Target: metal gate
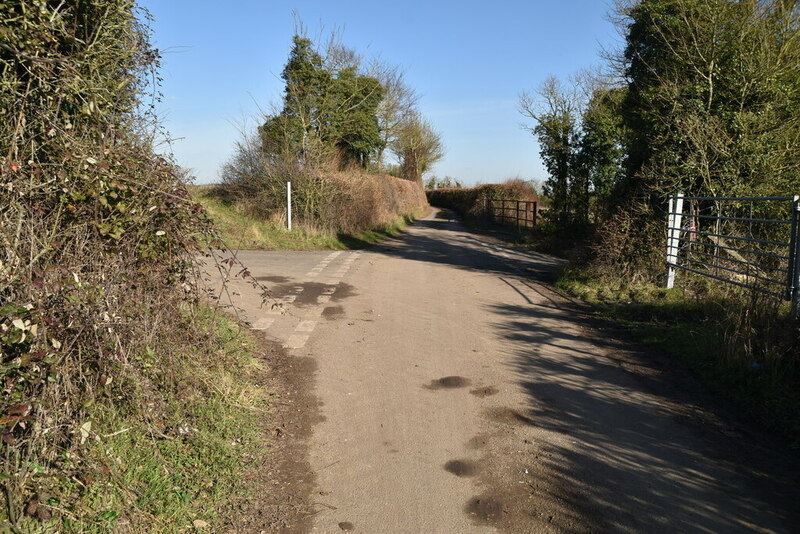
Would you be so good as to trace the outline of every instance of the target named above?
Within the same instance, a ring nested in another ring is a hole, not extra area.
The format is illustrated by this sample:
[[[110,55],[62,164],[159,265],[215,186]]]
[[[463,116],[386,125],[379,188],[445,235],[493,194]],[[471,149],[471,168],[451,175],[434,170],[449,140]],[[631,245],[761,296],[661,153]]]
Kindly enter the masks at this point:
[[[793,317],[800,319],[800,196],[772,197],[690,197],[679,194],[669,198],[667,250],[668,269],[667,288],[673,287],[677,270],[687,271],[791,301]]]

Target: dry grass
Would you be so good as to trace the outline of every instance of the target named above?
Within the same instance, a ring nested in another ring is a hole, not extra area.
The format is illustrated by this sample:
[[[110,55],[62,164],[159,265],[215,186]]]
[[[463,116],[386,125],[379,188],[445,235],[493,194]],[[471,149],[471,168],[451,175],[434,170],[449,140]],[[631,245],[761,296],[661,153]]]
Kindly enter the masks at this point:
[[[425,214],[426,208],[418,208],[403,216],[384,216],[384,222],[354,234],[340,233],[306,223],[295,223],[291,231],[287,230],[285,221],[278,218],[277,222],[261,219],[239,204],[226,200],[224,194],[220,194],[214,189],[218,186],[195,186],[190,188],[191,196],[201,204],[219,229],[225,243],[232,249],[292,250],[346,249],[361,248],[397,235],[414,219]]]
[[[301,229],[298,234],[291,237],[297,241],[297,248],[303,248],[306,240],[313,249],[315,241],[310,236],[356,235],[367,230],[395,224],[398,218],[419,213],[428,206],[423,190],[418,183],[383,174],[372,174],[355,170],[346,172],[321,171],[303,172],[295,170],[291,177],[293,197],[293,227]],[[233,182],[216,186],[210,190],[201,191],[207,197],[215,200],[217,204],[209,204],[212,210],[217,209],[221,220],[224,215],[232,223],[241,225],[256,221],[260,223],[250,227],[250,233],[264,232],[274,234],[274,229],[286,226],[286,183],[276,184],[274,179],[270,178],[261,184]],[[225,214],[221,213],[220,207],[233,208]],[[231,212],[239,214],[241,218],[231,216]],[[332,241],[327,245],[336,247]]]
[[[327,180],[336,192],[324,206],[318,224],[340,233],[353,234],[392,223],[400,216],[410,215],[428,206],[424,192],[418,183],[383,174],[371,174],[351,172],[326,174],[322,179]]]

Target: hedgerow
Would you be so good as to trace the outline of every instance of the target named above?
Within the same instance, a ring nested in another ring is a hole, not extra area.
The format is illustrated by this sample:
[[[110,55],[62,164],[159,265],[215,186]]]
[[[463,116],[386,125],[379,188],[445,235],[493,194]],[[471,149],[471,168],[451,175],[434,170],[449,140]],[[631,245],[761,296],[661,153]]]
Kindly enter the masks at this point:
[[[538,201],[538,197],[532,188],[520,180],[511,180],[498,184],[484,184],[469,188],[450,188],[430,189],[425,192],[430,205],[451,209],[466,217],[477,218],[487,217],[487,201],[504,199],[509,200],[523,200]]]
[[[136,436],[174,438],[168,422],[177,419],[171,399],[202,394],[204,385],[183,383],[202,350],[192,347],[199,335],[193,321],[200,295],[196,279],[199,245],[215,235],[200,206],[190,200],[175,164],[153,151],[152,105],[156,102],[158,52],[149,44],[148,15],[127,0],[83,0],[71,2],[15,1],[0,3],[0,190],[0,445],[2,452],[2,524],[15,531],[31,519],[77,531],[104,524],[126,514],[120,510],[86,509],[85,495],[96,499],[108,485],[127,495],[133,510],[140,488],[124,488],[120,482],[126,461],[108,452],[120,420],[134,425]]]

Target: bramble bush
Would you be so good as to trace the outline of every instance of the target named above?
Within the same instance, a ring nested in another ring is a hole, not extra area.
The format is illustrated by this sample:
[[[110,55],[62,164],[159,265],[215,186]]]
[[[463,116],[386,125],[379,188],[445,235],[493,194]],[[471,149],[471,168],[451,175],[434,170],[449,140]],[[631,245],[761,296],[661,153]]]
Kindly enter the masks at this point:
[[[153,151],[158,53],[149,43],[148,14],[126,0],[86,0],[79,2],[3,2],[0,6],[0,215],[0,439],[2,458],[0,524],[13,530],[32,520],[84,526],[81,517],[97,512],[100,523],[125,514],[81,509],[81,495],[102,493],[105,483],[133,496],[137,489],[119,486],[121,459],[108,456],[104,439],[120,429],[110,426],[121,420],[133,421],[143,436],[166,435],[171,396],[201,391],[202,384],[187,388],[184,381],[202,358],[202,349],[190,349],[200,335],[193,321],[202,294],[198,283],[200,243],[216,243],[215,232],[199,204],[190,200],[175,164]]]

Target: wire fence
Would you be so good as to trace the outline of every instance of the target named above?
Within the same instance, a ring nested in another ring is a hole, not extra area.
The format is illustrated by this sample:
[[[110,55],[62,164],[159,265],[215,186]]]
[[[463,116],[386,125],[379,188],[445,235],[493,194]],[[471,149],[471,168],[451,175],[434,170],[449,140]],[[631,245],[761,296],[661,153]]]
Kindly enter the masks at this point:
[[[800,217],[800,196],[752,197],[692,197],[676,195],[669,198],[667,254],[668,274],[667,288],[673,287],[677,270],[683,270],[791,301],[794,317],[800,316]]]

